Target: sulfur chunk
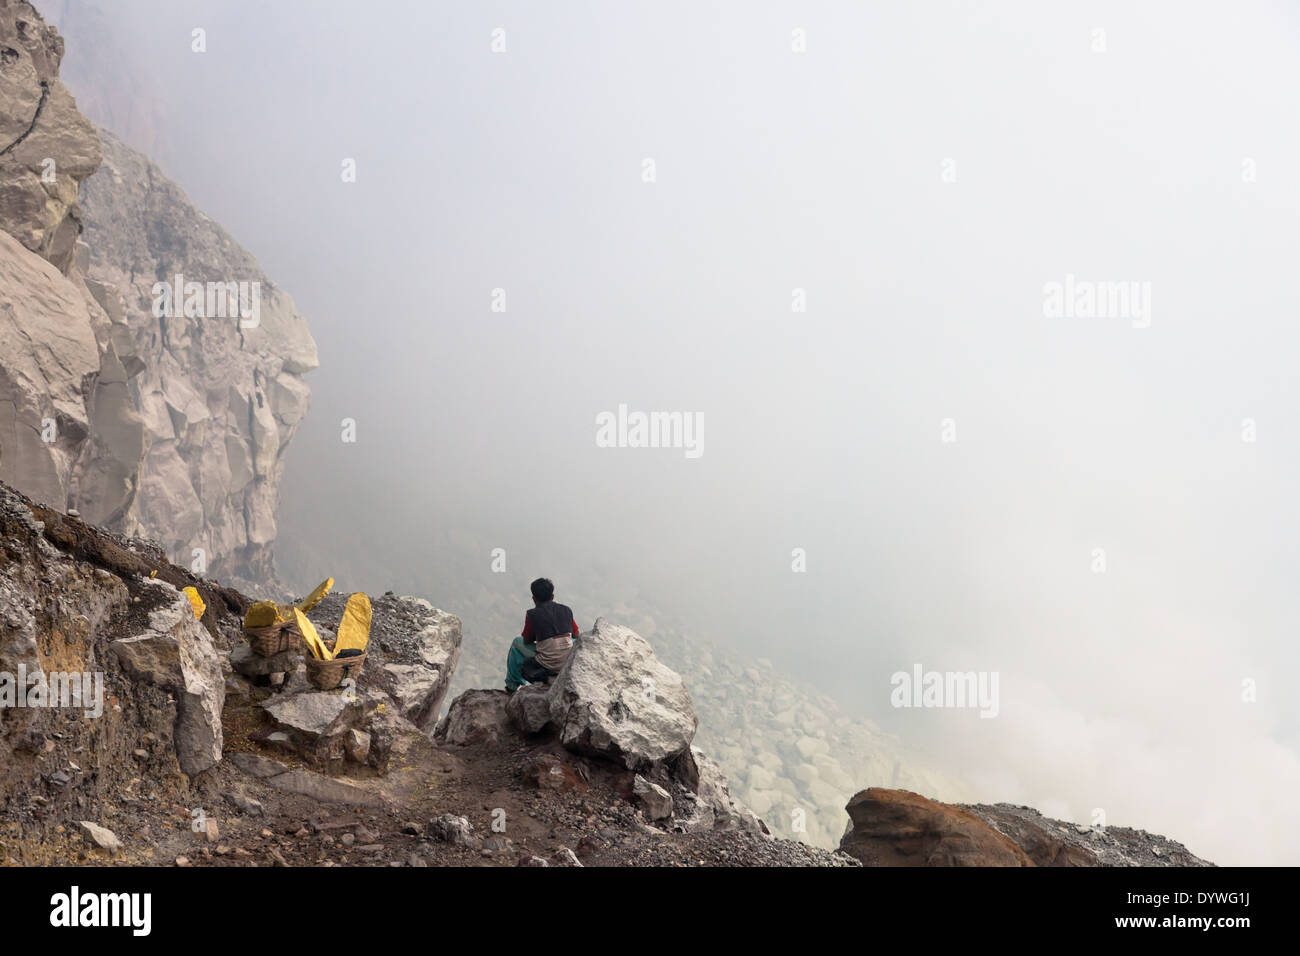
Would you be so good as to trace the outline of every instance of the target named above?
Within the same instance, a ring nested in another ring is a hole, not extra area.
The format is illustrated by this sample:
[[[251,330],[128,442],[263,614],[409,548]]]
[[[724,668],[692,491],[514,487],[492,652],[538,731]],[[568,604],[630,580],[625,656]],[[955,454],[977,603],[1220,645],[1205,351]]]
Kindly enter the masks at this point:
[[[334,652],[336,656],[345,649],[366,650],[372,618],[371,602],[364,592],[356,592],[349,597],[338,629]]]
[[[205,603],[200,596],[196,588],[192,586],[188,586],[183,589],[183,593],[188,597],[190,602],[196,619],[201,619],[206,609]]]

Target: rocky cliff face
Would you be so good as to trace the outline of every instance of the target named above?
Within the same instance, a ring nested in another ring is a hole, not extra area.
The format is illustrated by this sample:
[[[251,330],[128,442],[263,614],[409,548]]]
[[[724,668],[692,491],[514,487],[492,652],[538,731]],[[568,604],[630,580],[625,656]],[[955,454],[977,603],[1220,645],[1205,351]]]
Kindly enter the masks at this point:
[[[65,83],[76,95],[79,111],[98,127],[110,129],[131,147],[144,153],[165,167],[169,165],[168,138],[161,133],[166,127],[167,112],[158,98],[160,68],[149,60],[123,56],[120,36],[135,28],[129,12],[114,3],[103,5],[96,0],[31,0],[63,38],[66,51],[61,73]]]
[[[308,407],[310,394],[302,375],[318,365],[314,341],[292,301],[223,230],[200,212],[154,165],[84,119],[58,77],[63,41],[25,0],[0,0],[0,229],[0,419],[0,477],[53,507],[75,508],[93,523],[158,540],[169,555],[204,572],[265,587],[273,580],[272,547],[285,451]]]
[[[0,0],[0,226],[28,249],[49,260],[65,275],[70,271],[81,226],[76,203],[79,183],[99,166],[100,147],[94,128],[80,113],[58,74],[64,50],[63,40],[25,0]]]
[[[257,262],[144,157],[103,132],[104,163],[82,186],[90,282],[130,331],[134,374],[129,383],[144,426],[145,450],[139,462],[135,493],[121,518],[102,500],[84,514],[159,539],[169,553],[188,563],[194,549],[203,549],[210,573],[262,589],[273,579],[272,550],[285,452],[309,406],[310,390],[302,376],[318,366],[315,342],[291,298],[264,274]],[[253,317],[209,315],[209,288],[230,283],[247,293]],[[203,285],[203,305],[197,310],[182,310],[174,299],[172,315],[156,315],[161,283],[175,289],[180,286]]]
[[[102,365],[112,366],[112,321],[95,300],[74,260],[82,224],[76,200],[80,182],[98,167],[102,151],[96,130],[80,115],[58,76],[63,41],[26,2],[0,0],[0,423],[0,475],[44,501],[66,504],[74,482],[73,473],[97,453],[89,438],[96,407],[105,415],[113,414],[112,384],[99,385]]]

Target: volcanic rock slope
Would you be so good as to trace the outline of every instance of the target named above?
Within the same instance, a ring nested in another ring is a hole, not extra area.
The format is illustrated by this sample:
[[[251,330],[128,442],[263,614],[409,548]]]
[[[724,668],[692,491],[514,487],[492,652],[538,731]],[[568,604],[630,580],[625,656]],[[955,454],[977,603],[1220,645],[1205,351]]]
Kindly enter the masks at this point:
[[[255,261],[153,164],[83,118],[58,76],[64,42],[26,0],[0,0],[0,386],[0,477],[49,506],[76,509],[95,524],[157,540],[172,558],[235,582],[274,583],[272,549],[285,451],[309,406],[310,391],[302,376],[318,365],[314,341],[291,299],[267,278]],[[177,275],[185,282],[245,284],[248,317],[213,308],[205,295],[203,308],[188,316],[178,301],[166,315],[158,284],[175,285]]]
[[[733,795],[725,775],[695,744],[699,718],[688,686],[635,631],[601,618],[580,637],[565,667],[549,685],[528,685],[514,694],[477,688],[459,695],[435,724],[462,645],[460,620],[422,600],[387,594],[377,597],[365,665],[338,686],[320,687],[300,644],[269,657],[252,654],[240,627],[249,599],[171,563],[155,544],[110,533],[34,502],[0,483],[0,859],[12,864],[323,865],[690,865],[785,866],[938,865],[1201,865],[1181,845],[1136,830],[1081,831],[1022,808],[943,805],[903,791],[863,790],[849,804],[851,826],[837,852],[773,836],[762,819]],[[343,595],[331,595],[310,613],[326,640],[342,616]],[[60,698],[57,689],[79,674],[85,696]],[[190,587],[201,600],[200,615],[182,589]]]
[[[0,859],[13,864],[88,864],[557,865],[857,865],[853,858],[770,837],[759,819],[731,797],[717,768],[692,745],[697,721],[685,686],[632,631],[600,620],[552,687],[533,686],[510,698],[502,691],[471,690],[453,702],[445,721],[434,723],[460,650],[460,621],[423,601],[389,594],[378,597],[365,667],[338,688],[314,685],[300,645],[268,658],[250,653],[239,624],[249,600],[172,564],[155,544],[110,533],[34,502],[0,483]],[[341,596],[332,596],[311,612],[327,638],[342,612]],[[96,679],[101,692],[60,700],[56,690],[77,674]],[[203,600],[201,618],[182,589],[188,586]]]

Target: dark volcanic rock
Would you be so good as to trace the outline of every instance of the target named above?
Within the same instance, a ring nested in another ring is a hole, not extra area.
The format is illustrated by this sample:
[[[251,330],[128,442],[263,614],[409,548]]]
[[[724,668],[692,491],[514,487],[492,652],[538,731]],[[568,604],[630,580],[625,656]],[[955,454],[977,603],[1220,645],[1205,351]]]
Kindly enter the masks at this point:
[[[962,806],[939,803],[909,791],[872,788],[856,794],[847,807],[852,822],[841,843],[841,850],[872,866],[1210,866],[1173,841],[1125,828],[1093,828],[1047,819],[1032,809],[1005,804]]]

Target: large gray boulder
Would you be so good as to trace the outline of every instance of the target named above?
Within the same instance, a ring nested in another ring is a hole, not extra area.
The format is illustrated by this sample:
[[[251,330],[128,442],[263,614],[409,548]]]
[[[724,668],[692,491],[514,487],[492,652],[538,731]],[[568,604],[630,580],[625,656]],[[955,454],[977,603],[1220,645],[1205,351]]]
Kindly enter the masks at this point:
[[[554,681],[549,694],[550,718],[558,729],[561,742],[575,752],[617,761],[630,770],[679,758],[688,752],[699,723],[690,695],[680,676],[657,659],[651,645],[630,629],[599,618],[591,631],[579,637],[564,667]]]
[[[174,744],[179,765],[186,774],[195,775],[212,767],[222,759],[223,735],[221,718],[225,692],[225,684],[220,657],[206,628],[195,618],[188,597],[159,581],[151,585],[171,593],[172,599],[149,613],[147,628],[139,634],[115,640],[109,645],[123,668],[134,677],[167,689],[176,696],[177,713],[174,731]]]

